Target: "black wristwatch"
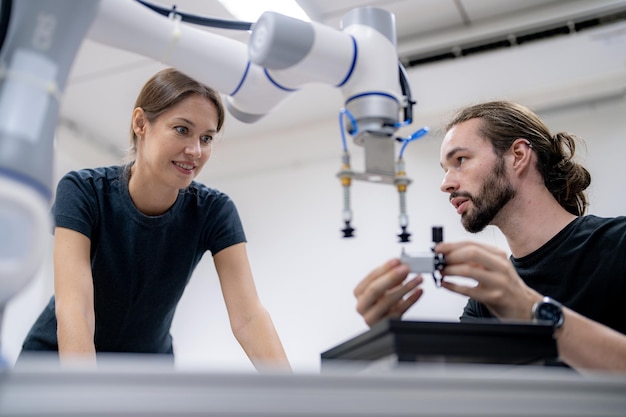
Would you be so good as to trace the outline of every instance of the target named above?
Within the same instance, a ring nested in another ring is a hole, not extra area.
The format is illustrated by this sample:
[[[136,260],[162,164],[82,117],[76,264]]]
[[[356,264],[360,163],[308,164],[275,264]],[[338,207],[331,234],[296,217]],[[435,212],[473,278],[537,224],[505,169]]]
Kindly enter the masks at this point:
[[[551,298],[546,296],[541,300],[535,303],[532,308],[532,319],[552,322],[555,329],[560,328],[564,322],[563,305]]]

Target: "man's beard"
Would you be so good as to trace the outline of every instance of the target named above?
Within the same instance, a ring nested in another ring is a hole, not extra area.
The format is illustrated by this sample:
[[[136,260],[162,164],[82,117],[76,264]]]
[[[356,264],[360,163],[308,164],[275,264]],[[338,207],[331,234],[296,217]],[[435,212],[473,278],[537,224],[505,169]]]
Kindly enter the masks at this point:
[[[492,222],[494,218],[507,203],[515,196],[516,192],[505,174],[504,160],[500,160],[496,166],[492,174],[484,181],[480,191],[476,196],[466,195],[473,202],[474,208],[473,212],[468,211],[462,216],[461,221],[465,229],[471,233],[477,233],[481,231]]]

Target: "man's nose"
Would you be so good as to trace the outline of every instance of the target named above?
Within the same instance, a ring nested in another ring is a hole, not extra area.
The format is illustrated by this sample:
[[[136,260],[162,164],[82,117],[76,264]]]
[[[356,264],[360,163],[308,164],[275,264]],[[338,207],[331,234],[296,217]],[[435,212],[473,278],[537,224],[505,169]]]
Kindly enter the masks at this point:
[[[443,180],[441,184],[440,188],[442,192],[451,193],[455,191],[459,188],[458,182],[454,175],[451,171],[448,171],[444,176]]]

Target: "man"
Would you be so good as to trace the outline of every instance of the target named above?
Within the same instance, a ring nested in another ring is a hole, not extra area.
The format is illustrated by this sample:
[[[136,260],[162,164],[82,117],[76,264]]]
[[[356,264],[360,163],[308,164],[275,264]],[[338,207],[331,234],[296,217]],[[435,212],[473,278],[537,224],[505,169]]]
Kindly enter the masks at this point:
[[[552,135],[543,122],[527,108],[508,102],[488,102],[461,110],[448,125],[441,149],[441,165],[446,173],[440,189],[448,194],[467,231],[476,233],[493,224],[503,232],[511,251],[510,260],[501,249],[473,242],[439,243],[434,250],[444,255],[447,265],[441,275],[470,277],[476,281],[475,287],[444,280],[442,287],[470,298],[461,317],[492,317],[521,320],[536,318],[553,320],[560,359],[576,369],[602,369],[626,372],[626,317],[621,306],[626,299],[626,217],[602,218],[584,214],[587,204],[584,192],[592,180],[588,171],[574,160],[575,137],[563,132]],[[422,296],[420,275],[407,281],[408,267],[393,259],[372,271],[355,289],[358,310],[369,326],[386,317],[399,317]]]

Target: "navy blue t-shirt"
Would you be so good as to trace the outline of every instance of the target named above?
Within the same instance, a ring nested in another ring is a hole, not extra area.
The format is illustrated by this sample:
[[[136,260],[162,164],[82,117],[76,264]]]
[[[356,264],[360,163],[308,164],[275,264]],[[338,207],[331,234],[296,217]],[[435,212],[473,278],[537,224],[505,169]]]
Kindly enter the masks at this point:
[[[588,215],[574,220],[543,246],[532,253],[521,258],[510,258],[518,273],[527,285],[543,295],[551,297],[578,313],[620,332],[626,334],[626,313],[623,306],[626,301],[626,217],[604,218]],[[462,321],[468,318],[493,318],[486,306],[474,300],[469,300],[463,312]]]
[[[56,226],[76,230],[91,240],[91,260],[94,290],[95,324],[95,346],[97,352],[173,353],[170,329],[176,307],[195,268],[207,250],[214,255],[224,248],[246,241],[244,231],[234,203],[227,195],[196,182],[180,192],[175,203],[166,213],[156,216],[143,215],[133,204],[128,189],[128,166],[114,166],[67,173],[59,182],[52,212]],[[49,303],[31,329],[23,345],[23,350],[58,350],[53,296]]]

